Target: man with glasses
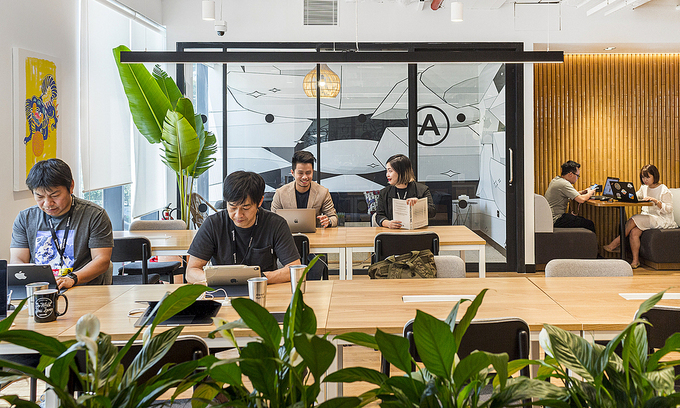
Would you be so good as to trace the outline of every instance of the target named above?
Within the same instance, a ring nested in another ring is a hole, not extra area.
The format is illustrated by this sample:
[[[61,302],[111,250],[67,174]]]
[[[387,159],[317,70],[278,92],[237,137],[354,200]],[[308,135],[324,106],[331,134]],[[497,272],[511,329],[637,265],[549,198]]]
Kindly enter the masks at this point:
[[[545,193],[545,197],[550,205],[553,217],[553,223],[555,228],[585,228],[595,232],[594,223],[590,220],[572,213],[566,213],[569,200],[574,200],[580,204],[586,202],[596,191],[592,189],[587,189],[579,192],[573,186],[580,177],[580,164],[574,161],[570,160],[561,165],[561,175],[554,178],[550,183]]]

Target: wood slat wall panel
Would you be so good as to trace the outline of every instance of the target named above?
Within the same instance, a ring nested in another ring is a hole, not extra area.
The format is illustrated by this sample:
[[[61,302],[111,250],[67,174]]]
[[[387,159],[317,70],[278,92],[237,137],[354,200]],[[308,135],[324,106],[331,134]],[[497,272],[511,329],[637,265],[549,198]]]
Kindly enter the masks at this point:
[[[594,183],[602,184],[608,176],[615,176],[640,186],[639,171],[644,164],[652,163],[659,167],[661,182],[672,188],[680,188],[680,54],[615,54],[611,55],[575,54],[566,56],[563,64],[535,64],[534,69],[534,107],[535,192],[543,195],[551,179],[560,173],[560,164],[570,159],[581,163],[581,177],[575,187],[581,190]],[[579,213],[595,222],[599,244],[606,244],[616,236],[618,229],[617,210],[581,206]],[[640,209],[629,210],[629,217]]]

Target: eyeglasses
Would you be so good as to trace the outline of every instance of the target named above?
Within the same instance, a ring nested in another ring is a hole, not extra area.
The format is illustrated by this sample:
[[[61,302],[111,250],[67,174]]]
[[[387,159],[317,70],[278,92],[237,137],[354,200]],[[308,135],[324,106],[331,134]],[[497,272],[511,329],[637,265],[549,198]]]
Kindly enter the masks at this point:
[[[571,173],[575,175],[576,175],[577,178],[581,177],[580,176],[580,174],[575,173]]]

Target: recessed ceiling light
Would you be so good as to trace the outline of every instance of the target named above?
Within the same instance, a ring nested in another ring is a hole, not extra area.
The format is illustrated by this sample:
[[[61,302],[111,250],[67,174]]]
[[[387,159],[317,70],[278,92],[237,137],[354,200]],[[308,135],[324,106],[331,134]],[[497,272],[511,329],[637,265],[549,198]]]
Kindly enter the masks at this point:
[[[617,47],[611,46],[609,47],[607,47],[603,50],[607,51],[610,51],[615,49]]]

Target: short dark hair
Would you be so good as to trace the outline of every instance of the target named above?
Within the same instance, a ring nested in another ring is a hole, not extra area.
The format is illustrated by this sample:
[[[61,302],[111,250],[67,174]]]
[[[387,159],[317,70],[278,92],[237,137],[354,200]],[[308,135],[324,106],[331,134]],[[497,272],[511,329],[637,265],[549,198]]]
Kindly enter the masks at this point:
[[[660,174],[658,169],[656,166],[652,164],[648,164],[648,165],[643,166],[641,170],[640,171],[640,180],[643,185],[644,183],[642,180],[643,176],[646,177],[650,177],[650,175],[653,179],[653,184],[655,184],[659,183],[660,178]]]
[[[411,181],[415,181],[415,176],[410,159],[406,156],[402,154],[398,154],[390,157],[387,162],[397,174],[398,178],[396,184],[407,184]]]
[[[316,160],[312,153],[311,153],[307,151],[297,151],[293,154],[292,161],[292,169],[295,170],[297,164],[300,163],[308,163],[313,165],[311,166],[313,166]]]
[[[73,180],[71,169],[63,160],[56,158],[38,161],[31,169],[26,179],[26,184],[31,192],[39,188],[50,190],[59,186],[63,186],[70,190]]]
[[[576,173],[580,167],[581,167],[579,163],[575,162],[576,161],[569,160],[561,165],[561,176],[568,175],[566,174],[572,173],[576,174]]]
[[[249,197],[254,204],[259,205],[264,195],[265,185],[264,179],[258,174],[253,172],[235,171],[226,177],[223,184],[223,198],[226,203],[233,203],[237,205],[243,204]]]

